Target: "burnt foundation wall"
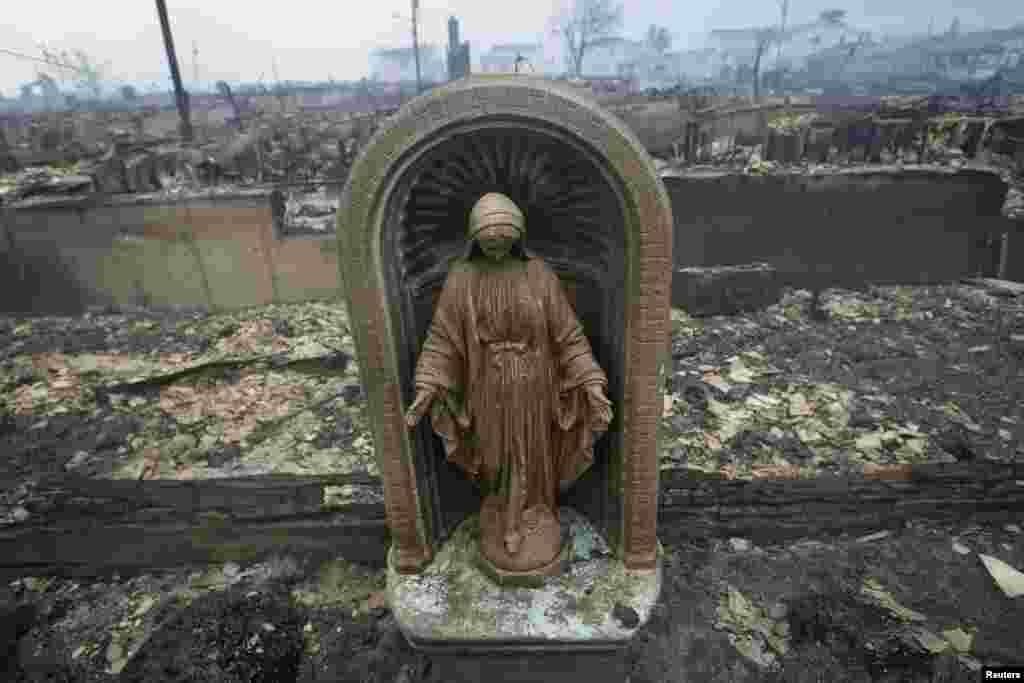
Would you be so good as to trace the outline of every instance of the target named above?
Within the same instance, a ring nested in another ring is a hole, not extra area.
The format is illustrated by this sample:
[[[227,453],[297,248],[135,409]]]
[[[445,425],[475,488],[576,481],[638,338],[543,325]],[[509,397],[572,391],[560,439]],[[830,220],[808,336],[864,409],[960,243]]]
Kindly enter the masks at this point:
[[[997,174],[984,171],[894,170],[877,168],[830,174],[761,176],[711,172],[664,179],[672,203],[675,226],[674,258],[677,268],[766,263],[774,267],[783,284],[808,288],[831,286],[857,288],[872,284],[935,284],[977,275],[994,276],[998,267],[999,235],[1019,228],[1001,215],[1007,187]]]
[[[1024,239],[1018,225],[1000,216],[1007,186],[994,173],[875,170],[823,175],[755,176],[717,172],[665,178],[675,219],[674,254],[676,268],[769,263],[785,285],[808,287],[941,283],[977,275],[994,276],[998,267],[998,234],[1011,232],[1007,277],[1022,278]],[[225,309],[315,299],[329,299],[339,296],[336,243],[334,235],[286,236],[281,233],[273,192],[170,200],[141,197],[50,201],[0,210],[0,312],[77,314],[89,306],[112,304]]]
[[[1005,263],[1005,271],[1003,275],[1006,279],[1020,282],[1024,282],[1024,223],[1017,227],[1018,232],[1007,235],[1007,253]]]
[[[271,192],[246,195],[202,198],[173,201],[126,197],[119,201],[61,200],[5,209],[0,215],[0,310],[27,313],[76,313],[89,306],[133,305],[227,309],[266,304],[338,297],[336,245],[333,235],[280,238]]]

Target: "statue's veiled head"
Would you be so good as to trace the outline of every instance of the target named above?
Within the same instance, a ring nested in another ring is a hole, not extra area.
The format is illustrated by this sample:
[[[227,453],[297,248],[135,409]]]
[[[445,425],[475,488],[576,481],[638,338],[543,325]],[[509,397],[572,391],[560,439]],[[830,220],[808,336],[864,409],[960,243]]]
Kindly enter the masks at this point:
[[[523,213],[511,199],[501,193],[489,193],[482,196],[476,203],[470,213],[468,235],[471,242],[471,254],[476,251],[475,245],[479,245],[479,250],[487,257],[495,261],[503,261],[521,241],[525,233],[525,221]]]

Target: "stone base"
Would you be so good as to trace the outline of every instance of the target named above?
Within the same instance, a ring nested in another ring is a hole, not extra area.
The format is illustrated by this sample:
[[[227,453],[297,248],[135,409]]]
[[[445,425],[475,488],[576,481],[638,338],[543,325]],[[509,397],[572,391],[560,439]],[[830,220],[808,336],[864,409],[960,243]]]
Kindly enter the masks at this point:
[[[463,681],[558,682],[577,679],[589,683],[624,683],[626,676],[626,648],[637,631],[646,623],[660,592],[661,567],[644,572],[627,570],[621,561],[613,557],[603,537],[580,515],[567,507],[559,511],[566,541],[556,575],[545,577],[537,588],[502,586],[480,567],[478,517],[470,518],[457,530],[420,575],[403,575],[396,572],[390,555],[387,591],[389,604],[399,626],[412,646],[429,654],[433,663],[431,679],[448,683]]]

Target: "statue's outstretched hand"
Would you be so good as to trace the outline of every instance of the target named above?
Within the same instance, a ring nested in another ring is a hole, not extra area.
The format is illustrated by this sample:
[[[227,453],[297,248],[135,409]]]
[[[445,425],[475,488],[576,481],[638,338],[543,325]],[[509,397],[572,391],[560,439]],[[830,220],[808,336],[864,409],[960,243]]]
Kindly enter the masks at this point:
[[[405,415],[405,419],[406,423],[409,428],[414,428],[430,408],[435,396],[436,390],[429,388],[420,388],[417,392],[416,398],[409,408]]]
[[[602,431],[606,430],[612,419],[612,413],[611,402],[604,394],[603,388],[601,384],[595,383],[587,386],[586,389],[591,410],[592,420],[592,428],[596,431]]]

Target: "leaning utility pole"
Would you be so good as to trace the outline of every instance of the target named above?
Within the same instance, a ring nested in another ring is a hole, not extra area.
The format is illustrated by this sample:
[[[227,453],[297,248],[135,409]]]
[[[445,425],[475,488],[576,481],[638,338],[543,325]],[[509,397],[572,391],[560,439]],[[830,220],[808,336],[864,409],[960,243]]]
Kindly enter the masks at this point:
[[[412,0],[412,30],[413,44],[416,72],[416,90],[417,94],[422,93],[421,68],[418,40],[418,14],[419,0]]]
[[[165,0],[155,0],[161,25],[169,65],[174,86],[177,106],[180,118],[179,130],[182,141],[191,142],[193,138],[192,126],[190,121],[189,102],[188,95],[182,85],[165,3]]]

